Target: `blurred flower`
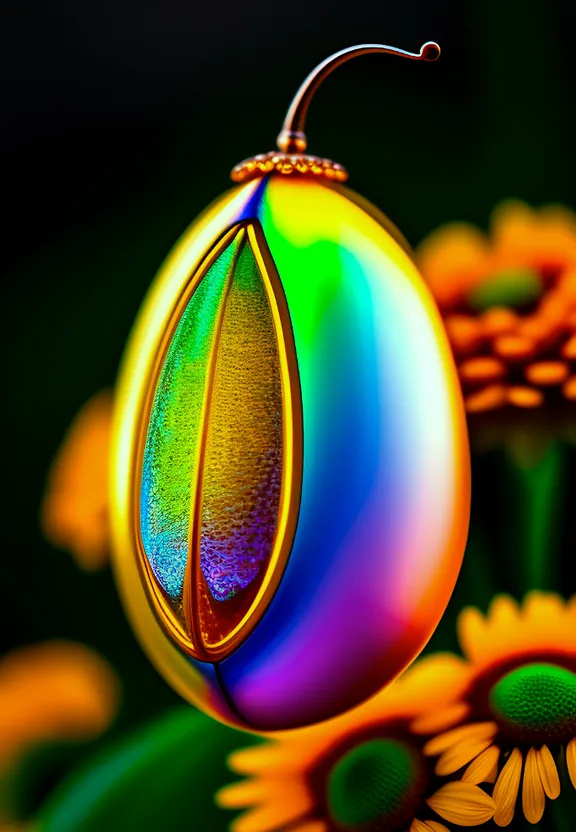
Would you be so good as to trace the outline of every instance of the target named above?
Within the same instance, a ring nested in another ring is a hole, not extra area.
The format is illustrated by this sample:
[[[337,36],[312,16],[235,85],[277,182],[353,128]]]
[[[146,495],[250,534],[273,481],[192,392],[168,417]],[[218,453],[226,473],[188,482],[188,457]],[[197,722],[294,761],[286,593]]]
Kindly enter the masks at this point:
[[[459,617],[459,637],[472,676],[459,698],[460,714],[453,703],[446,710],[436,712],[437,727],[443,724],[444,731],[425,744],[424,753],[437,759],[435,773],[446,778],[460,771],[461,781],[468,784],[495,783],[493,795],[496,806],[494,821],[499,827],[511,824],[521,783],[523,812],[529,822],[537,823],[543,815],[546,796],[554,800],[561,792],[557,765],[565,767],[576,789],[576,596],[566,603],[558,595],[531,592],[521,607],[513,599],[502,595],[495,598],[486,617],[474,608],[466,608]],[[429,726],[415,723],[412,730],[428,730]]]
[[[495,410],[537,409],[544,405],[565,408],[567,402],[576,402],[576,216],[567,208],[552,205],[535,211],[521,202],[508,202],[498,207],[492,216],[490,235],[486,236],[473,226],[456,222],[439,229],[421,243],[418,254],[420,268],[439,305],[457,363],[468,413],[477,414]]]
[[[112,394],[108,391],[102,391],[89,400],[79,412],[69,429],[53,464],[48,480],[47,489],[42,508],[42,526],[45,535],[54,545],[70,551],[79,565],[88,570],[100,569],[107,562],[109,554],[109,524],[108,501],[109,448],[112,414]]]
[[[454,720],[464,715],[466,707],[456,700],[468,677],[465,662],[455,656],[440,654],[417,663],[396,682],[361,706],[333,720],[307,728],[281,733],[265,744],[235,752],[228,758],[231,769],[249,778],[223,788],[216,796],[220,807],[247,810],[230,825],[233,832],[271,832],[289,825],[291,832],[325,832],[329,830],[408,829],[412,832],[444,832],[449,828],[435,818],[467,826],[479,825],[490,819],[495,811],[492,799],[476,785],[462,782],[442,784],[433,774],[431,762],[423,753],[424,739],[410,729],[410,722],[425,712],[448,711]]]
[[[35,744],[54,739],[79,740],[96,736],[107,728],[116,714],[119,698],[118,682],[112,669],[101,657],[85,646],[65,641],[53,641],[37,645],[18,648],[0,660],[0,775],[16,758],[18,754]]]

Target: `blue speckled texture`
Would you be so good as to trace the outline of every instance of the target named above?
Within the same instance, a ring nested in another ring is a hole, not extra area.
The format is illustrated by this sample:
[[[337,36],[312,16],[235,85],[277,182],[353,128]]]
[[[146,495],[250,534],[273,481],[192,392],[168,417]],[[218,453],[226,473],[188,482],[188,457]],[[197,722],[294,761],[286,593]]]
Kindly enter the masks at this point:
[[[272,316],[261,275],[245,231],[241,229],[205,275],[183,313],[167,353],[152,407],[144,457],[141,505],[142,542],[153,571],[163,589],[174,602],[181,602],[184,578],[190,550],[193,557],[199,556],[189,540],[192,516],[199,502],[201,523],[199,539],[200,566],[211,595],[217,601],[227,601],[251,584],[260,574],[270,555],[277,523],[282,473],[282,394],[277,343]]]
[[[207,272],[184,311],[171,342],[158,382],[151,413],[144,454],[141,499],[141,532],[144,549],[155,576],[168,596],[176,602],[181,596],[187,559],[192,485],[197,457],[207,368],[223,295],[237,246],[233,243],[224,251]]]

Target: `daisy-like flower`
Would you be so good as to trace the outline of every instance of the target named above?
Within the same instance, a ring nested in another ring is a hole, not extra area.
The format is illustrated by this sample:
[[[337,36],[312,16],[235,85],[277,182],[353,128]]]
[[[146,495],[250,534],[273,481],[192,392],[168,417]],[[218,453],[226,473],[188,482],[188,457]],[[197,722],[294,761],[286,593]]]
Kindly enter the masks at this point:
[[[523,203],[509,202],[494,210],[488,237],[471,225],[456,223],[444,227],[431,234],[420,246],[418,254],[419,266],[439,305],[457,363],[468,413],[475,414],[498,410],[538,409],[545,404],[559,408],[576,400],[576,215],[561,206],[550,206],[535,211]]]
[[[521,606],[507,596],[496,596],[486,617],[474,608],[464,609],[459,618],[459,636],[462,649],[469,663],[470,677],[458,698],[460,713],[455,717],[457,706],[453,703],[447,708],[434,714],[436,729],[443,730],[425,744],[424,753],[435,759],[435,773],[443,777],[458,775],[464,784],[494,783],[493,796],[496,806],[494,821],[498,826],[508,826],[513,819],[519,794],[523,813],[529,822],[537,823],[544,813],[546,798],[555,799],[561,792],[561,778],[576,787],[576,596],[566,603],[558,595],[532,592]],[[413,724],[413,730],[430,730],[425,719]]]
[[[102,391],[89,400],[78,413],[68,431],[51,468],[41,514],[42,528],[46,536],[54,545],[69,551],[81,567],[90,571],[100,568],[107,562],[110,548],[108,498],[109,449],[112,415],[112,395],[107,391]]]
[[[232,770],[248,778],[223,788],[217,795],[219,806],[245,810],[232,824],[232,832],[312,832],[392,830],[416,832],[447,832],[446,822],[466,826],[481,825],[493,816],[494,805],[490,796],[474,783],[444,783],[433,773],[433,762],[422,753],[426,739],[410,730],[411,722],[431,709],[451,712],[454,720],[465,714],[465,706],[453,699],[453,689],[461,690],[468,676],[465,662],[455,656],[440,654],[419,662],[403,674],[399,680],[358,708],[320,725],[278,734],[264,744],[235,752],[228,760]]]

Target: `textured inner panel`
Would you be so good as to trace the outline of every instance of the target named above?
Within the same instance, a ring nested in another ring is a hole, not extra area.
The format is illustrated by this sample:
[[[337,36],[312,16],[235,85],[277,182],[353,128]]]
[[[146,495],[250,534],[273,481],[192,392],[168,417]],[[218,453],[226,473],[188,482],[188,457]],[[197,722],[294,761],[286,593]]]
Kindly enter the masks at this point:
[[[210,592],[217,601],[228,600],[255,581],[270,556],[279,511],[282,468],[282,393],[278,349],[271,312],[262,278],[250,246],[246,244],[239,255],[223,317],[214,373],[204,466],[200,550],[200,566]]]
[[[184,577],[188,556],[188,544],[192,491],[202,430],[202,412],[212,344],[217,333],[221,307],[233,263],[244,234],[242,230],[212,265],[198,286],[183,313],[170,344],[158,382],[150,417],[143,462],[140,516],[142,541],[147,558],[158,581],[171,600],[177,603],[181,601]]]

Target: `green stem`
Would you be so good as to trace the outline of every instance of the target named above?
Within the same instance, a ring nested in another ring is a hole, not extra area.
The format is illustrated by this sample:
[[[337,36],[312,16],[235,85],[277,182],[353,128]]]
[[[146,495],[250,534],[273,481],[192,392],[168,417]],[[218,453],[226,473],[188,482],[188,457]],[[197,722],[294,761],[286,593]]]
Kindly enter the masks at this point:
[[[465,603],[477,605],[482,611],[487,608],[493,597],[495,589],[498,585],[498,580],[495,572],[494,565],[489,556],[489,550],[484,539],[480,534],[480,530],[471,528],[467,545],[463,567],[463,580],[465,595]]]
[[[554,825],[549,827],[556,832],[573,832],[574,826],[574,818],[576,818],[576,792],[573,787],[568,773],[564,749],[555,755],[555,759],[559,775],[561,786],[561,792],[559,797],[553,801],[547,802],[547,812]]]
[[[574,827],[570,817],[573,817],[570,812],[569,807],[565,806],[563,797],[561,794],[558,799],[550,803],[547,807],[552,823],[548,825],[550,829],[554,829],[557,832],[573,832]]]
[[[519,564],[522,581],[521,592],[533,589],[548,590],[558,588],[554,586],[560,537],[562,506],[562,485],[565,469],[563,450],[559,443],[549,442],[542,453],[536,457],[521,456],[510,447],[508,452],[510,484],[516,501],[514,516],[517,527],[513,532],[519,548],[513,553]]]

